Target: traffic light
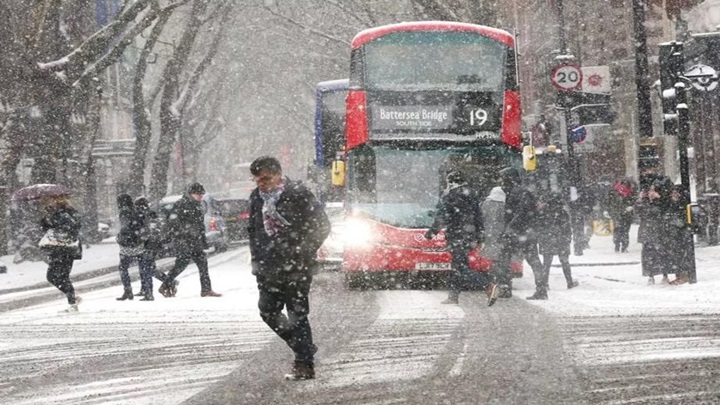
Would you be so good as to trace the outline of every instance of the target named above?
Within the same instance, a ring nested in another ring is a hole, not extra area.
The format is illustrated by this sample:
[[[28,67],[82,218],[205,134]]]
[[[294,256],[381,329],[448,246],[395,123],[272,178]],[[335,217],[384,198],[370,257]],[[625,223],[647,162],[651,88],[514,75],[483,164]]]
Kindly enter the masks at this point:
[[[684,66],[683,43],[679,42],[672,42],[659,45],[660,92],[662,105],[664,133],[667,135],[678,135],[677,109],[677,97],[675,89],[675,85],[684,73]]]
[[[657,145],[651,143],[639,144],[638,162],[638,166],[641,170],[644,169],[648,169],[657,168],[660,163],[660,159],[657,148]]]

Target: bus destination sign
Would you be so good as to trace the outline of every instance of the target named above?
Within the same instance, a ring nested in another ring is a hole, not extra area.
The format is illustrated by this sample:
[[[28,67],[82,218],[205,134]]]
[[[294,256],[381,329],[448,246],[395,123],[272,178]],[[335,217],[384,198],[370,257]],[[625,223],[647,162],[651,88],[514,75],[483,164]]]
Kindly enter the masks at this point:
[[[453,118],[453,110],[452,106],[375,106],[372,110],[372,129],[385,131],[410,130],[433,131],[449,129],[452,124]]]

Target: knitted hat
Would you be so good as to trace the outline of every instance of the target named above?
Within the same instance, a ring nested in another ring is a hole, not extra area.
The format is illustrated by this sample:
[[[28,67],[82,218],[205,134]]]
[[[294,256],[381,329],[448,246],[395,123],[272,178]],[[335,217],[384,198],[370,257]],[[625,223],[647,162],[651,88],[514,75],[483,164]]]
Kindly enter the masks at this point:
[[[197,182],[193,182],[195,183],[190,184],[188,188],[188,194],[205,194],[205,190],[203,185]]]

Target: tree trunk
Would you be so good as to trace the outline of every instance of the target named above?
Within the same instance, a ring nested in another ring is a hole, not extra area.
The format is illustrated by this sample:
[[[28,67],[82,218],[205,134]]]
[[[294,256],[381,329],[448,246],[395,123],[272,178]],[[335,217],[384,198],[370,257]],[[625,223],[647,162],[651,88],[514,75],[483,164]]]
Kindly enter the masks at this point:
[[[150,118],[148,116],[148,109],[152,109],[152,105],[146,105],[143,89],[143,83],[148,63],[148,58],[172,13],[167,11],[161,15],[153,29],[143,49],[138,62],[133,82],[133,119],[136,130],[136,141],[129,178],[129,193],[132,195],[140,195],[144,194],[144,177],[150,142],[152,134]]]
[[[163,197],[166,191],[168,182],[168,173],[171,151],[176,140],[179,126],[178,112],[173,108],[177,97],[179,86],[179,75],[187,63],[194,43],[202,23],[202,17],[207,7],[207,2],[203,0],[194,0],[188,23],[181,39],[162,75],[162,79],[165,83],[161,100],[160,111],[160,119],[161,129],[157,152],[154,160],[149,195],[151,200],[156,201]]]

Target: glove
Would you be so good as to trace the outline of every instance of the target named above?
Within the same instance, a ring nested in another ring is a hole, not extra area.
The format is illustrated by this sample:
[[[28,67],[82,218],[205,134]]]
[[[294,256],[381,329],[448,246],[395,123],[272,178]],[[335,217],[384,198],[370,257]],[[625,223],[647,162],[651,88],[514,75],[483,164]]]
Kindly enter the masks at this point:
[[[435,234],[432,230],[428,230],[424,235],[425,239],[430,240],[435,236]]]
[[[625,211],[629,213],[633,211],[634,209],[634,207],[633,206],[629,206],[625,208]]]

